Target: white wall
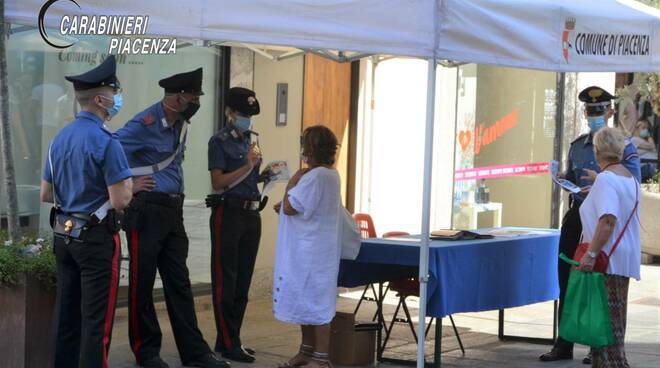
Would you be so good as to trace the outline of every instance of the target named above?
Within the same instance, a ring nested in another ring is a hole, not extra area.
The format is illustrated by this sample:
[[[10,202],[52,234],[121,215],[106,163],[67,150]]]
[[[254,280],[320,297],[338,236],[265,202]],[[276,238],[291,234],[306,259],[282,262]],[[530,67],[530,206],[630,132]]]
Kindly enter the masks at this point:
[[[427,81],[427,62],[422,60],[397,58],[379,62],[376,68],[374,102],[371,110],[371,81],[372,63],[365,59],[361,65],[358,129],[358,146],[356,192],[356,212],[368,213],[372,216],[378,235],[390,231],[405,231],[418,234],[421,230],[422,192]],[[442,228],[450,226],[453,172],[456,69],[438,68],[437,78],[433,192],[431,228]]]
[[[453,196],[454,174],[455,168],[454,164],[456,128],[456,114],[457,68],[451,68],[437,67],[436,96],[434,138],[432,206],[431,210],[431,229],[445,229],[451,227],[451,223]]]

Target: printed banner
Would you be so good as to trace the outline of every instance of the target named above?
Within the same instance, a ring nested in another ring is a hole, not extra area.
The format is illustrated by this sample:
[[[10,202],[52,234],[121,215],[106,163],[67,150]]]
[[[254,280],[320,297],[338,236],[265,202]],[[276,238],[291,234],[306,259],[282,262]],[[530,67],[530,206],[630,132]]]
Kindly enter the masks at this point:
[[[543,162],[541,163],[517,164],[491,166],[468,169],[457,170],[455,173],[455,181],[473,180],[488,179],[505,177],[526,175],[546,173],[550,172],[550,162]]]
[[[564,29],[562,33],[562,47],[563,59],[566,64],[597,62],[604,60],[625,60],[629,62],[647,63],[651,61],[653,40],[652,35],[652,30],[640,23],[640,27],[633,27],[628,23],[608,22],[605,27],[602,22],[586,19],[580,19],[576,16],[566,16],[563,22]]]

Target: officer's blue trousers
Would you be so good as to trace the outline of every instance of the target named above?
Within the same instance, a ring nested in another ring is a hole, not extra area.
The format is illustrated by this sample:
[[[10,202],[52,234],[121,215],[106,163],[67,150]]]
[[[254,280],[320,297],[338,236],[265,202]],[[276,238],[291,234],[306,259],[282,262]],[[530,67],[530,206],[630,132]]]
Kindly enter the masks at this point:
[[[173,207],[147,202],[139,218],[138,228],[127,232],[130,258],[129,275],[129,333],[130,343],[138,364],[160,354],[162,336],[155,309],[152,294],[157,270],[160,274],[169,317],[180,358],[184,364],[195,360],[211,352],[198,327],[188,269],[186,263],[189,245],[183,222],[182,207]]]
[[[118,234],[111,234],[105,225],[98,225],[87,230],[82,238],[82,242],[72,240],[67,244],[63,238],[55,236],[54,243],[57,271],[57,298],[54,316],[55,320],[55,368],[106,368],[114,317],[119,277],[120,243]]]
[[[261,220],[259,212],[233,208],[227,205],[221,205],[213,210],[210,220],[211,237],[212,241],[211,266],[214,312],[216,322],[217,334],[215,350],[220,352],[233,350],[241,348],[240,332],[248,301],[248,295],[257,256],[261,233]]]

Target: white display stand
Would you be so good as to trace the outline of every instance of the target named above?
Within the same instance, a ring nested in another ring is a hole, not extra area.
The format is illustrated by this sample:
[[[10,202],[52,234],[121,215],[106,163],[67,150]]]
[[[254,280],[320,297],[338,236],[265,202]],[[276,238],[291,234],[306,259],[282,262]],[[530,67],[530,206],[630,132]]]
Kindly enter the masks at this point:
[[[503,206],[502,203],[491,202],[487,203],[470,203],[465,207],[461,208],[460,213],[460,221],[454,224],[454,228],[464,230],[472,230],[485,227],[498,228],[502,226],[502,210]],[[492,223],[484,224],[478,224],[478,214],[484,212],[493,212]]]

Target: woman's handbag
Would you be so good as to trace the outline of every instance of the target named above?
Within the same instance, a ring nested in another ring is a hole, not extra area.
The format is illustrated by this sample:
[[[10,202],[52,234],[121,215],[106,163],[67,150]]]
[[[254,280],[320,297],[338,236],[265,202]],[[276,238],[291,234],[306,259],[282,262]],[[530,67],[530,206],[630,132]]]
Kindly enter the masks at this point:
[[[351,260],[355,260],[359,253],[361,245],[361,235],[357,223],[351,214],[342,206],[339,212],[340,238],[342,248],[341,249],[341,259]]]
[[[593,272],[585,272],[572,268],[570,275],[559,328],[559,333],[562,338],[568,341],[596,348],[608,346],[615,342],[608,306],[607,291],[605,285],[605,274]],[[571,260],[562,253],[559,258],[573,265],[578,266],[579,262]]]
[[[639,188],[636,187],[637,192],[636,196],[637,196],[636,202],[632,212],[608,255],[602,249],[598,254],[593,269],[594,272],[605,273],[608,267],[609,259],[620,243],[632,219],[636,213],[639,203]],[[590,243],[580,241],[580,243],[577,248],[574,255],[573,260],[580,262],[587,251],[588,251]]]

